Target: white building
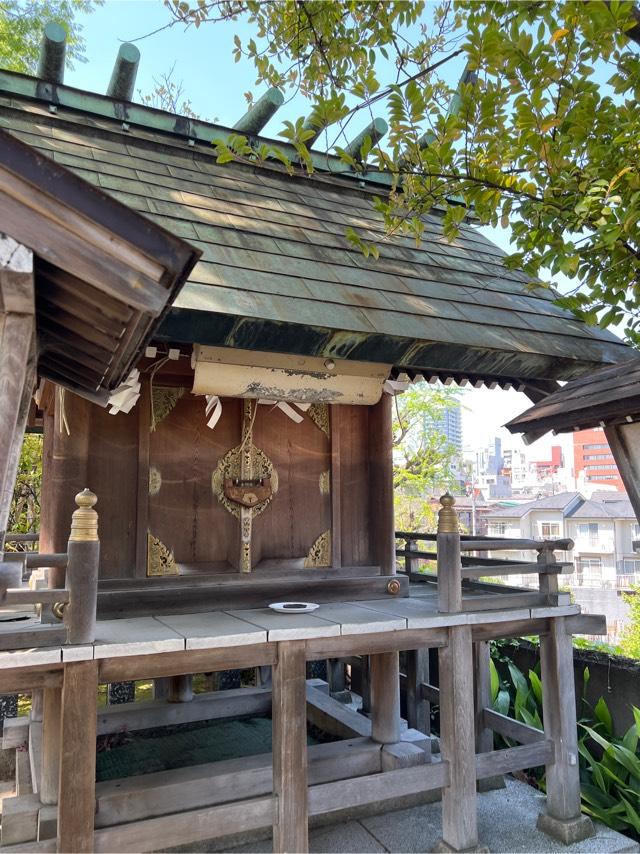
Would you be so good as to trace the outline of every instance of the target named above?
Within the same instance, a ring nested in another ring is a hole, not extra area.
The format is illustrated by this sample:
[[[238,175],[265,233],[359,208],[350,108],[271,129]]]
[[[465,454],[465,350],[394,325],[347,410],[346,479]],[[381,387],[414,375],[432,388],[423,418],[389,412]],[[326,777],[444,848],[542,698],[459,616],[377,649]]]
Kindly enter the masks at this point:
[[[578,492],[565,492],[516,506],[487,513],[488,535],[526,539],[572,539],[575,547],[560,558],[575,564],[574,574],[563,576],[563,583],[573,586],[612,589],[625,589],[640,582],[640,558],[633,550],[633,539],[640,539],[640,527],[625,493],[595,492],[590,500]],[[496,557],[509,557],[515,560],[535,560],[536,552],[515,551],[496,553]],[[525,576],[522,581],[530,584],[532,579]]]

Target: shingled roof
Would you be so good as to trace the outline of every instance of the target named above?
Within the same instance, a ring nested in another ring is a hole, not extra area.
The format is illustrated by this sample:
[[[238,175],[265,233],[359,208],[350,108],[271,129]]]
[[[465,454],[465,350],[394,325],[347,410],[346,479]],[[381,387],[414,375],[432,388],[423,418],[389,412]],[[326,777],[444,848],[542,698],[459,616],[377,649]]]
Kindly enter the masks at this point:
[[[640,356],[635,362],[601,369],[588,377],[573,381],[545,398],[506,425],[511,432],[523,432],[533,435],[538,435],[551,429],[560,432],[591,428],[596,426],[621,424],[631,420],[640,420]]]
[[[291,176],[276,165],[217,164],[210,140],[230,131],[154,110],[7,72],[0,72],[0,125],[140,213],[203,250],[203,254],[158,333],[165,340],[388,363],[442,377],[448,375],[532,381],[573,378],[633,355],[615,336],[585,325],[553,304],[553,294],[542,288],[530,291],[524,272],[506,270],[501,263],[502,252],[470,225],[464,225],[460,237],[450,245],[442,235],[438,215],[425,217],[425,235],[419,246],[408,236],[385,237],[383,218],[372,209],[373,196],[385,192],[385,183],[354,175],[318,173],[311,177]],[[348,226],[380,247],[381,259],[366,258],[344,237]],[[338,163],[325,158],[325,171]]]

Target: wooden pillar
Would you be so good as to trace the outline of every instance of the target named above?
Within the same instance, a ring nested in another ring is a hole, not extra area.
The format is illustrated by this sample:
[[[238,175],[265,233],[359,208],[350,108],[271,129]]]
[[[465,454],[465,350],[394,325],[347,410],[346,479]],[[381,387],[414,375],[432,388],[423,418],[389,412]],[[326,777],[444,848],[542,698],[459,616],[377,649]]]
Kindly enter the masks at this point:
[[[327,679],[329,686],[329,690],[331,695],[345,691],[346,687],[345,668],[345,664],[343,660],[339,659],[330,659],[326,661],[327,669]]]
[[[43,705],[42,756],[40,800],[44,805],[52,805],[57,804],[60,767],[61,733],[61,711],[62,689],[58,687],[43,688]]]
[[[42,722],[43,718],[43,706],[44,702],[43,695],[43,689],[34,689],[31,694],[31,700],[30,721]]]
[[[0,233],[0,399],[2,403],[0,410],[0,554],[4,548],[4,540],[21,444],[35,376],[35,311],[34,298],[33,255],[30,249],[18,243],[10,237]]]
[[[370,673],[370,658],[366,655],[361,656],[360,676],[361,682],[360,689],[362,701],[360,712],[364,715],[369,716],[371,712],[371,696]]]
[[[483,709],[492,707],[490,664],[490,644],[484,640],[473,643],[474,663],[475,709],[475,745],[476,753],[484,753],[491,752],[494,748],[494,731],[484,723]],[[487,791],[505,787],[504,780],[501,775],[480,779],[477,785],[479,791]]]
[[[190,702],[193,698],[193,676],[190,674],[186,674],[170,677],[168,696],[168,701],[172,703],[179,703]]]
[[[394,575],[396,566],[395,545],[392,442],[393,444],[392,419],[392,396],[384,393],[379,403],[370,408],[369,431],[370,440],[369,461],[371,494],[370,501],[370,520],[373,563],[380,566],[382,575]]]
[[[540,636],[541,683],[542,681],[545,737],[554,742],[555,754],[553,763],[546,766],[546,811],[539,815],[538,828],[567,844],[585,839],[594,834],[594,829],[590,818],[581,815],[580,802],[580,788],[572,637],[567,631],[565,617],[551,618],[549,634]]]
[[[91,660],[65,663],[62,696],[61,731],[61,743],[57,845],[57,852],[90,852],[94,850],[94,834],[97,714],[98,662]]]
[[[374,654],[370,656],[370,676],[372,739],[377,742],[384,744],[392,744],[400,741],[400,701],[399,678],[399,654],[395,652]]]
[[[450,773],[450,785],[442,790],[442,813],[443,843],[439,850],[463,851],[476,848],[478,844],[476,795],[475,736],[473,670],[473,653],[471,627],[462,625],[448,628],[448,646],[439,649],[440,717],[440,745],[442,760],[449,763]]]
[[[306,662],[304,641],[295,640],[279,643],[276,663],[273,667],[272,723],[273,787],[275,802],[275,813],[273,833],[273,850],[279,854],[308,851],[306,688]]]
[[[427,735],[430,735],[430,703],[422,698],[421,683],[429,684],[429,651],[427,647],[414,650],[409,650],[405,653],[406,657],[406,694],[407,720],[409,728],[414,728]]]
[[[460,541],[459,528],[457,514],[454,509],[455,499],[450,494],[445,494],[440,498],[441,508],[438,515],[437,550],[437,566],[438,608],[441,613],[458,613],[462,611],[462,587]]]
[[[78,509],[73,513],[70,538],[68,544],[68,561],[65,581],[69,591],[69,602],[65,609],[65,621],[68,631],[68,642],[72,644],[92,643],[95,639],[99,559],[100,544],[98,537],[98,515],[93,508],[97,501],[96,495],[84,488],[75,498]]]

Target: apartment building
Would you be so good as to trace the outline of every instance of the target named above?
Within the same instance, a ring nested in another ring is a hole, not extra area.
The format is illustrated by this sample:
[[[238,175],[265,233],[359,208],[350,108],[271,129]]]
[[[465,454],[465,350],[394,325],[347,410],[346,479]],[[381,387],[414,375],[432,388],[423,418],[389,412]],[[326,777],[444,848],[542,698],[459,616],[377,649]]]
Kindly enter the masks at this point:
[[[496,536],[529,539],[572,539],[576,546],[563,556],[563,560],[572,561],[576,567],[573,573],[564,577],[563,581],[571,586],[610,589],[625,589],[640,583],[640,556],[633,551],[633,541],[640,539],[640,527],[625,492],[594,492],[589,500],[578,491],[566,492],[517,506],[493,510],[487,514],[488,534]],[[500,554],[516,560],[535,560],[535,552],[516,551]],[[521,581],[528,583],[525,576]]]
[[[590,486],[604,486],[623,492],[624,488],[619,472],[602,428],[598,428],[573,432],[574,475],[578,489]]]

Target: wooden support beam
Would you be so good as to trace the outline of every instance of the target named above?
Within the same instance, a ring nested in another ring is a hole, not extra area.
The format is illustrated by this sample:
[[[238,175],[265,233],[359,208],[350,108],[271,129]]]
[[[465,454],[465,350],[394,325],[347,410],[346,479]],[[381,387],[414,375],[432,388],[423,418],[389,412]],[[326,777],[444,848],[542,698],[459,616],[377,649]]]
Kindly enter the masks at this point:
[[[90,852],[94,850],[95,779],[96,770],[96,711],[98,680],[98,661],[69,662],[65,665],[62,695],[60,776],[59,781],[59,811],[57,841],[57,850],[61,852]]]
[[[400,741],[400,698],[399,655],[397,651],[370,655],[371,724],[373,741],[383,744],[394,744]]]
[[[551,619],[549,634],[540,639],[540,653],[544,716],[544,736],[554,743],[555,754],[551,762],[546,764],[546,812],[541,814],[539,824],[543,830],[565,841],[577,841],[595,834],[591,820],[581,814],[581,805],[577,735],[576,712],[572,637],[567,633],[564,618]]]
[[[421,647],[414,650],[410,650],[405,653],[407,677],[406,688],[407,720],[409,727],[414,728],[428,735],[431,731],[430,714],[430,701],[423,695],[422,685],[429,682],[429,652],[428,648]]]
[[[533,635],[543,636],[549,631],[550,619],[535,618],[537,619],[508,621],[484,624],[477,624],[472,626],[472,634],[474,642],[476,641],[518,637]]]
[[[274,644],[263,643],[229,648],[178,651],[176,652],[112,658],[106,658],[99,661],[99,683],[148,679],[182,674],[211,672],[233,669],[240,669],[263,665],[273,665],[276,658],[276,648]]]
[[[476,754],[491,753],[494,748],[494,737],[493,730],[487,726],[483,713],[484,709],[491,706],[490,650],[488,641],[478,641],[473,644],[474,666],[475,712],[475,748]],[[495,788],[503,788],[504,782],[500,776],[482,781],[479,790],[484,791]]]
[[[331,448],[330,479],[331,513],[331,560],[332,568],[339,569],[342,565],[342,528],[341,483],[341,436],[342,410],[339,404],[329,405]]]
[[[511,739],[521,744],[531,744],[538,743],[545,740],[545,736],[544,732],[500,713],[488,707],[481,709],[484,726],[506,738]]]
[[[306,662],[304,641],[295,640],[278,643],[277,658],[273,666],[272,739],[273,763],[273,790],[275,798],[275,809],[273,833],[273,852],[303,853],[308,851],[307,761],[306,706]]]
[[[475,764],[476,776],[479,780],[492,777],[499,774],[506,774],[516,771],[548,764],[553,761],[555,750],[553,742],[545,740],[534,743],[480,754],[475,757]]]
[[[392,454],[393,446],[392,409],[393,401],[391,395],[383,394],[379,402],[369,409],[369,436],[370,506],[370,520],[372,535],[373,562],[380,565],[383,576],[394,575],[396,570],[393,480],[393,461]]]
[[[0,694],[30,693],[35,690],[47,687],[53,687],[62,685],[62,663],[61,665],[27,668],[21,667],[0,669]]]
[[[307,660],[316,660],[356,655],[364,655],[411,649],[421,646],[432,648],[439,648],[447,643],[447,630],[442,628],[433,629],[414,629],[392,632],[378,632],[359,635],[345,635],[334,637],[310,639],[306,642]]]
[[[457,852],[475,848],[478,843],[476,797],[476,781],[474,715],[473,654],[471,630],[468,625],[449,628],[449,644],[439,650],[440,709],[440,745],[442,760],[450,764],[450,785],[442,791],[442,823],[444,844]]]
[[[62,690],[59,686],[54,688],[45,688],[43,694],[42,770],[39,793],[42,803],[46,805],[53,805],[58,803],[58,792],[60,768],[61,738],[61,710]]]

